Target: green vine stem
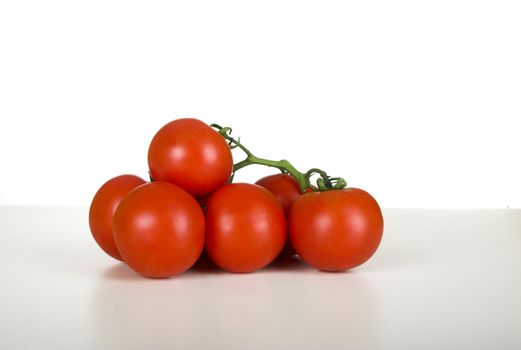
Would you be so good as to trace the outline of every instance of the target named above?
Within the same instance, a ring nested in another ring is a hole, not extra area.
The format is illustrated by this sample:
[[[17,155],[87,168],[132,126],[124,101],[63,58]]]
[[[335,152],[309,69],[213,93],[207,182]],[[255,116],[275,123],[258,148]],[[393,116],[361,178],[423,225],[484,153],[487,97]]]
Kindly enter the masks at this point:
[[[256,156],[240,142],[240,138],[236,139],[231,136],[232,129],[229,127],[222,127],[216,124],[211,124],[211,127],[215,128],[227,141],[231,149],[239,148],[246,154],[246,158],[233,166],[233,170],[230,182],[232,181],[235,174],[238,170],[244,167],[255,164],[277,168],[283,172],[293,177],[298,183],[302,193],[310,188],[316,191],[323,191],[343,189],[347,184],[343,178],[337,177],[334,178],[327,175],[325,171],[317,168],[313,168],[304,173],[297,170],[289,161],[284,159],[277,161],[260,158]],[[311,177],[316,174],[319,175],[316,182],[316,186],[311,184]]]

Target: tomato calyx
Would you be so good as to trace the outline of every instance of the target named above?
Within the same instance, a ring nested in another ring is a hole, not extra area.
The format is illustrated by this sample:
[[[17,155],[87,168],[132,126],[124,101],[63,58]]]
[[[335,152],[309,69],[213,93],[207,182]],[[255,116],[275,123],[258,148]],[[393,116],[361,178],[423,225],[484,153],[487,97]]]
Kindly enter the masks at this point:
[[[339,190],[347,187],[347,182],[342,177],[331,177],[324,171],[317,168],[313,168],[304,173],[296,169],[288,160],[284,159],[276,161],[258,157],[256,156],[240,142],[240,137],[237,139],[231,136],[232,128],[228,127],[222,127],[217,124],[211,124],[210,126],[217,130],[222,137],[228,142],[230,149],[240,148],[246,155],[245,159],[233,165],[233,170],[229,182],[232,183],[235,173],[240,169],[253,164],[262,165],[279,169],[280,171],[293,177],[298,183],[302,194],[310,188],[314,191],[320,191]],[[318,175],[315,186],[311,183],[311,179],[314,175]]]

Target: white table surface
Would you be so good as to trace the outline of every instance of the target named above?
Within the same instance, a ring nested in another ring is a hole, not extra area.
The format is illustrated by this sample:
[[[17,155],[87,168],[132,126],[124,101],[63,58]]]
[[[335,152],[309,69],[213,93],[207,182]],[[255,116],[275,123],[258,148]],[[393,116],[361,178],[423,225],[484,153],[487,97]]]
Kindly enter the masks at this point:
[[[146,280],[100,251],[91,236],[87,225],[87,209],[0,207],[0,349],[348,349],[521,349],[521,210],[384,210],[385,228],[383,241],[375,256],[364,265],[348,273],[326,273],[315,271],[296,260],[270,267],[252,274],[230,274],[204,266],[168,280]]]

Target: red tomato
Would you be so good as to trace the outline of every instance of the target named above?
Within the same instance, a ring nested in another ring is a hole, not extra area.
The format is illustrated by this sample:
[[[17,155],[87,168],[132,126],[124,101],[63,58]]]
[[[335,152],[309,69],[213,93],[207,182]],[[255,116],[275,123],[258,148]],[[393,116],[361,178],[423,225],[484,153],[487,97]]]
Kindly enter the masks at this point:
[[[157,181],[166,181],[179,186],[197,198],[205,197],[212,193],[227,182],[231,175],[233,164],[231,151],[225,139],[217,132],[209,126],[199,120],[186,118],[172,121],[161,128],[154,137],[151,142],[148,153],[148,163],[152,178]]]
[[[116,259],[123,260],[114,242],[113,236],[112,225],[113,217],[117,207],[123,198],[128,193],[135,188],[145,183],[143,179],[133,175],[122,175],[111,179],[101,186],[95,195],[92,201],[89,212],[89,224],[92,235],[97,243],[107,254]]]
[[[371,195],[361,189],[349,188],[348,189],[309,193],[302,195],[293,205],[289,215],[290,237],[293,246],[301,258],[310,265],[318,269],[326,271],[341,271],[355,267],[365,262],[374,254],[380,243],[383,232],[383,217],[379,205]]]
[[[197,201],[186,192],[177,186],[164,182],[152,182],[139,187],[127,195],[121,202],[115,213],[113,225],[115,242],[124,260],[132,269],[146,277],[157,278],[165,278],[185,271],[193,265],[200,255],[204,245],[204,215]]]
[[[289,215],[290,209],[293,204],[301,195],[299,184],[292,176],[281,173],[264,177],[259,180],[255,183],[265,188],[274,195],[282,206],[287,216]],[[280,255],[283,258],[297,254],[288,239]]]
[[[206,251],[212,260],[220,267],[230,272],[243,273],[255,271],[271,263],[277,256],[285,244],[286,236],[286,222],[283,209],[274,196],[267,190],[257,185],[238,183],[224,186],[214,193],[207,202],[206,213]]]
[[[292,176],[281,173],[264,177],[258,180],[256,184],[265,188],[273,194],[281,204],[284,210],[288,215],[291,207],[295,201],[299,198],[301,194],[300,189],[298,183]]]

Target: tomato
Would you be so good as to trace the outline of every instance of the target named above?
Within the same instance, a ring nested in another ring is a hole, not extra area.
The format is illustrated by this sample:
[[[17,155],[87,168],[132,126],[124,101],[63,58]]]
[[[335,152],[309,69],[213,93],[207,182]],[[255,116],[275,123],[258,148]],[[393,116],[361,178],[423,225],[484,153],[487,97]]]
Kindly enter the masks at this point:
[[[205,226],[203,212],[196,200],[179,187],[169,183],[156,181],[140,186],[128,194],[121,202],[116,211],[113,222],[114,240],[124,260],[132,269],[146,277],[157,278],[165,278],[183,272],[191,267],[199,257],[204,246],[204,236]]]
[[[271,263],[281,251],[286,241],[286,221],[283,209],[274,196],[267,190],[257,185],[240,183],[225,185],[214,193],[208,200],[206,210],[206,241],[205,245],[206,251],[210,257],[219,267],[230,272],[243,273],[255,271]]]
[[[380,243],[383,232],[383,217],[379,206],[375,199],[368,193],[360,189],[349,188],[347,189],[308,193],[301,196],[292,206],[289,217],[290,237],[293,246],[301,258],[311,266],[324,271],[341,271],[355,267],[365,262],[374,254]]]
[[[281,173],[264,177],[258,180],[256,184],[265,188],[273,194],[281,204],[285,212],[289,214],[289,211],[293,203],[299,198],[301,194],[300,189],[298,183],[292,176]]]
[[[225,139],[211,127],[196,119],[185,118],[172,121],[161,128],[152,139],[148,152],[148,163],[152,178],[157,181],[166,181],[179,186],[197,198],[208,196],[227,182],[231,175],[233,164],[231,151]]]
[[[113,240],[112,223],[114,214],[119,204],[125,195],[135,188],[145,183],[142,178],[132,175],[122,175],[111,179],[101,186],[95,195],[92,201],[89,212],[89,224],[92,235],[97,243],[107,254],[116,259],[123,260]]]
[[[265,188],[273,194],[282,206],[287,216],[288,216],[292,205],[301,195],[299,184],[292,176],[281,173],[264,177],[258,180],[256,184]],[[288,239],[280,255],[283,258],[297,254]]]

